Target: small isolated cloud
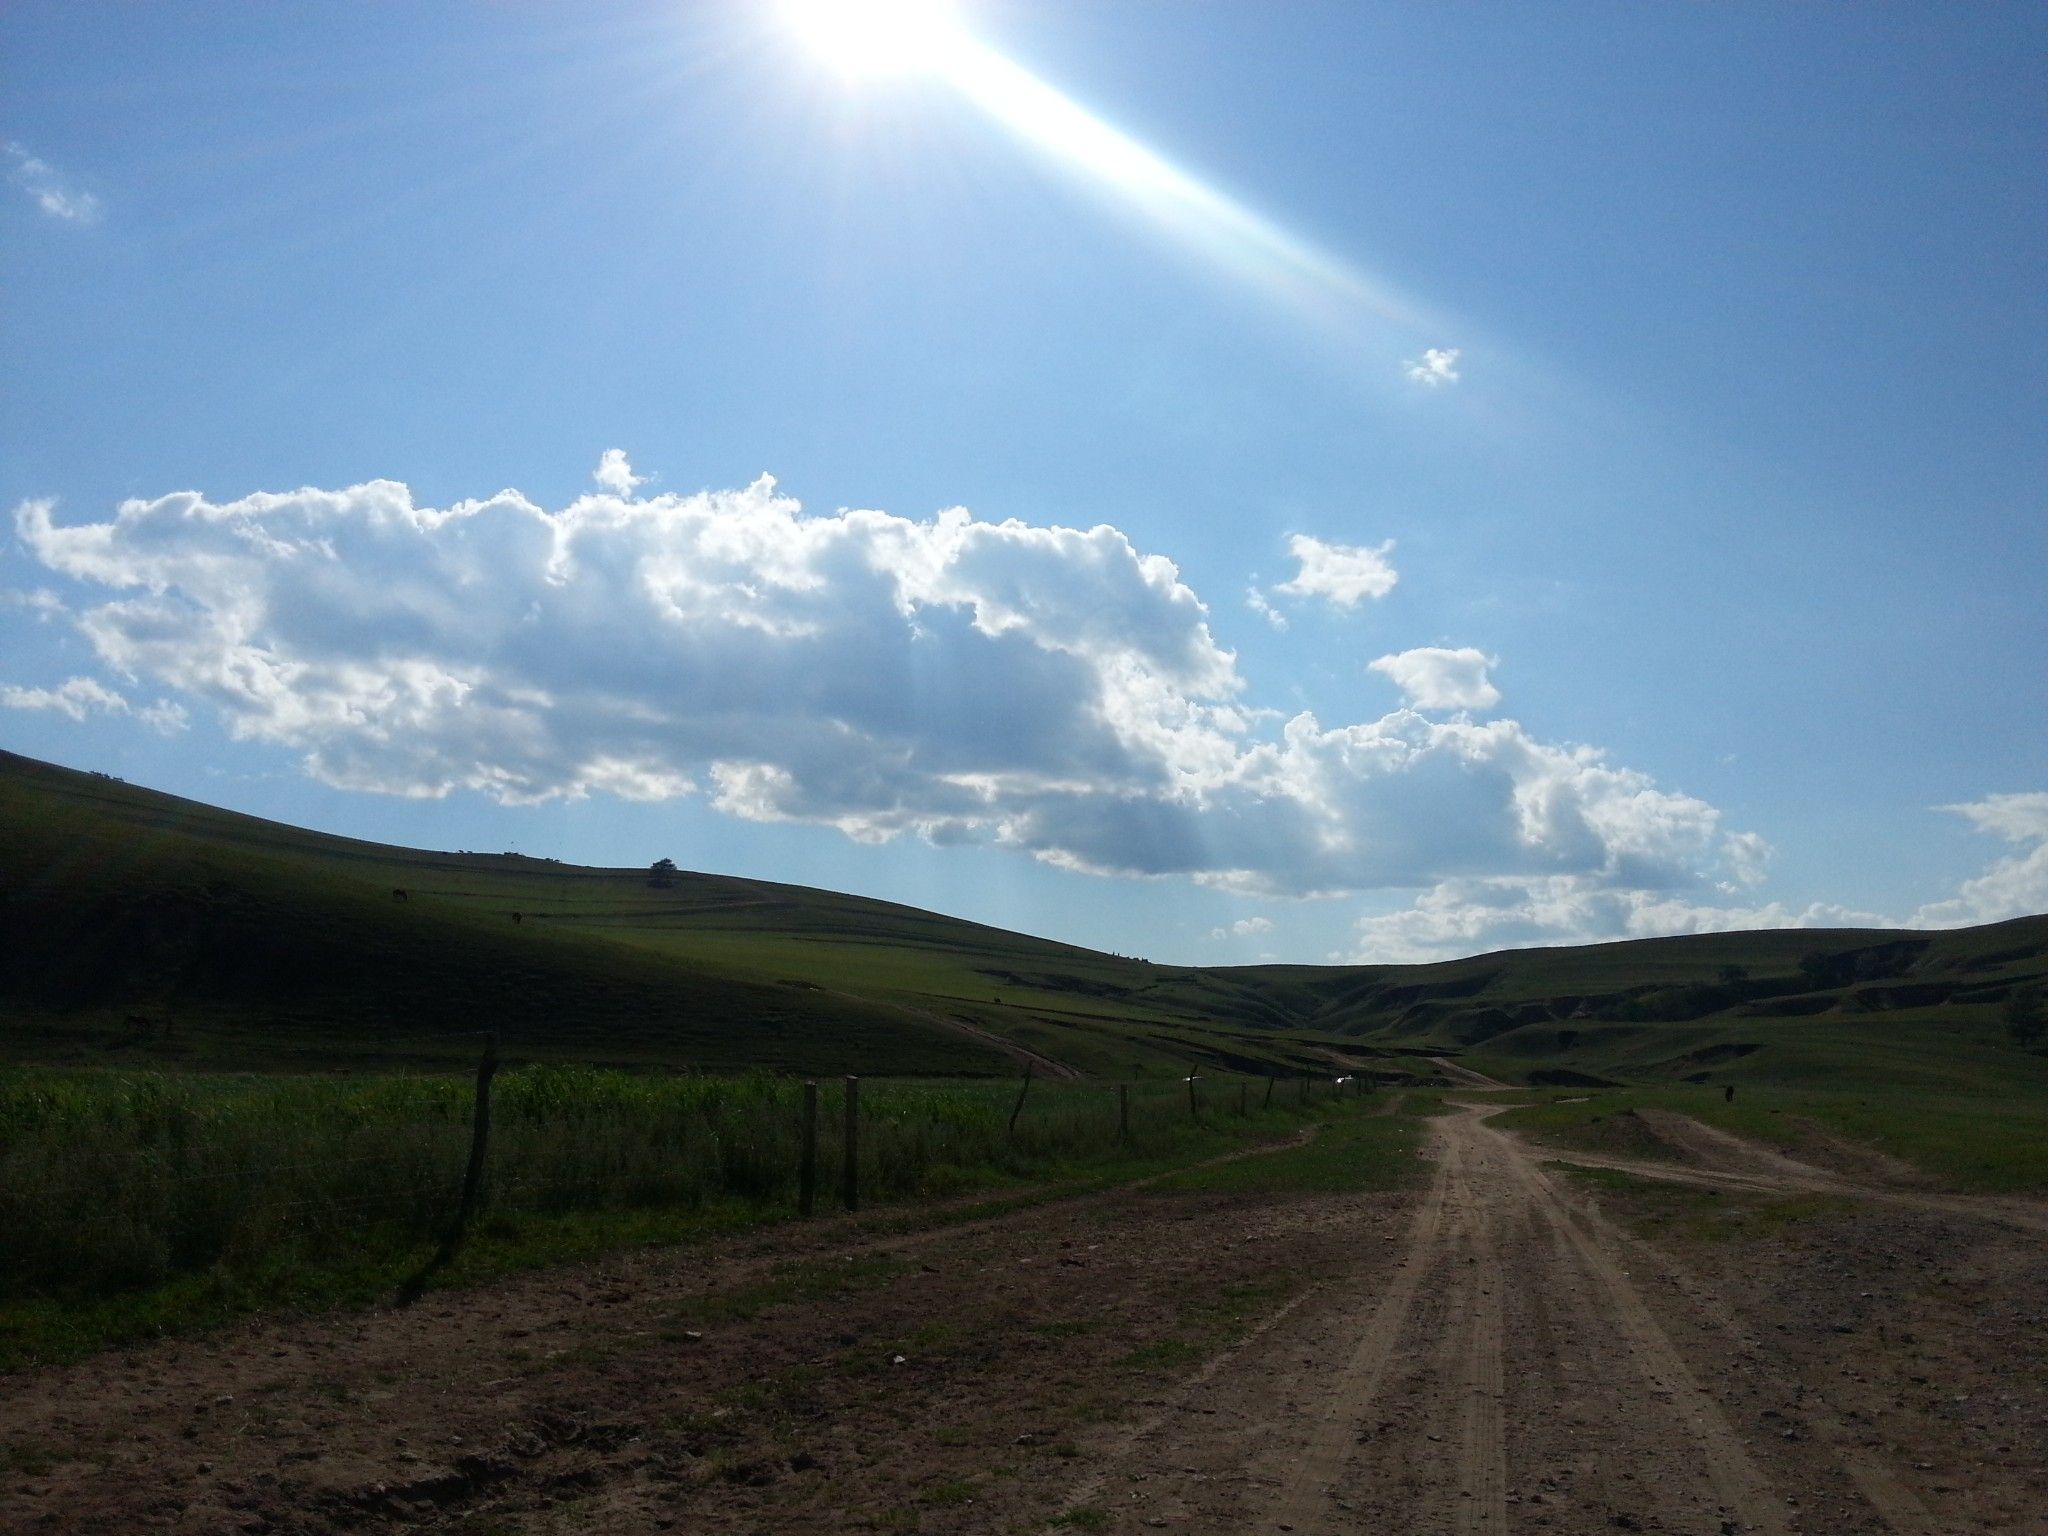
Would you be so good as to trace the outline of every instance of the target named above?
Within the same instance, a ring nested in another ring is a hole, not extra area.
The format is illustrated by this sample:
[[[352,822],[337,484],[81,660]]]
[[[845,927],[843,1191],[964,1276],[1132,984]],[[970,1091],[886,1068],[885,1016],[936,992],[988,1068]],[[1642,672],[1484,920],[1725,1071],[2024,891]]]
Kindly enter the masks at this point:
[[[94,679],[76,675],[53,689],[0,684],[0,708],[53,711],[80,723],[93,714],[132,717],[166,734],[182,729],[188,721],[184,708],[171,700],[137,708],[129,699]]]
[[[1916,926],[1935,927],[1964,926],[2048,911],[2048,792],[1994,794],[1980,801],[1947,805],[1937,809],[1965,817],[1979,830],[2020,846],[2023,851],[1995,861],[1985,873],[1962,883],[1954,897],[1922,906],[1911,920]]]
[[[1234,922],[1226,926],[1220,926],[1212,930],[1210,936],[1212,940],[1241,939],[1271,932],[1274,926],[1271,919],[1264,917],[1251,917]]]
[[[635,475],[625,451],[613,447],[604,451],[592,477],[599,487],[623,499],[630,498],[638,487],[647,482],[648,477]]]
[[[1246,600],[1247,606],[1274,628],[1285,631],[1288,627],[1288,621],[1284,614],[1274,607],[1262,592],[1255,585],[1248,589]]]
[[[1394,545],[1390,539],[1375,548],[1327,543],[1310,536],[1296,534],[1289,538],[1289,550],[1300,565],[1296,576],[1273,589],[1293,596],[1323,598],[1338,606],[1349,608],[1364,600],[1383,598],[1397,585],[1398,574],[1387,557]]]
[[[1390,678],[1404,693],[1413,707],[1422,711],[1492,710],[1503,697],[1490,679],[1488,670],[1499,662],[1474,648],[1423,647],[1381,657],[1369,663],[1369,668]]]
[[[99,219],[101,204],[93,194],[73,188],[55,167],[32,154],[20,143],[9,141],[0,147],[0,156],[5,162],[7,179],[28,194],[47,215],[67,222],[91,223]]]
[[[1459,348],[1431,348],[1425,350],[1420,358],[1406,360],[1403,365],[1405,376],[1412,382],[1433,389],[1457,383],[1462,377],[1456,366],[1461,353]]]

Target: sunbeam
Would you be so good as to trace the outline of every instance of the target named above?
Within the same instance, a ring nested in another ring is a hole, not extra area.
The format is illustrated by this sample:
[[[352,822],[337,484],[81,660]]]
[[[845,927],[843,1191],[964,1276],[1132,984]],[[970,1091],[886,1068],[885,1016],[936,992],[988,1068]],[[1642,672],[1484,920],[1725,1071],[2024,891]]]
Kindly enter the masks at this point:
[[[970,34],[945,0],[789,0],[783,10],[793,31],[827,63],[847,77],[916,72],[940,79],[1037,149],[1113,191],[1122,205],[1138,210],[1184,242],[1278,295],[1323,311],[1335,308],[1415,327],[1428,323],[1418,307],[1352,265],[1300,238],[1203,182],[1094,114],[1045,81]]]

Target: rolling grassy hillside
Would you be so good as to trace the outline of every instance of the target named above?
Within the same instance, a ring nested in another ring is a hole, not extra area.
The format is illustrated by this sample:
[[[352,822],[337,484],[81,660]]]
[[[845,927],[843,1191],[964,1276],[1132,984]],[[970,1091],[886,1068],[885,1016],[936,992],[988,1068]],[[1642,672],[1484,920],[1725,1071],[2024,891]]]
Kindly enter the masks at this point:
[[[2048,917],[2029,917],[1975,928],[1926,933],[1873,930],[1770,930],[1504,952],[1426,966],[1282,969],[1231,973],[1312,989],[1321,1003],[1293,1015],[1294,1023],[1408,1050],[1448,1049],[1504,1080],[1528,1083],[1757,1081],[1800,1084],[1913,1083],[1931,1089],[2048,1092],[2048,1059],[2015,1050],[2001,1023],[2008,998],[2021,986],[2048,986]]]
[[[1507,952],[1423,966],[1190,968],[1149,964],[873,900],[763,881],[681,872],[656,885],[646,870],[593,869],[510,855],[410,851],[307,832],[0,752],[0,1052],[12,1060],[95,1063],[160,1060],[207,1067],[429,1064],[468,1057],[474,1045],[450,1032],[498,1026],[512,1055],[633,1065],[915,1074],[1010,1074],[1032,1055],[1090,1073],[1144,1077],[1187,1068],[1293,1072],[1366,1057],[1395,1072],[1447,1051],[1512,1082],[1910,1083],[1945,1091],[2048,1093],[2048,1061],[2013,1048],[1999,1021],[2014,988],[2048,980],[2048,916],[1955,932],[1769,931]]]
[[[680,872],[658,886],[646,870],[591,869],[510,855],[413,851],[307,832],[0,752],[0,1048],[9,1059],[60,1062],[170,1061],[206,1067],[430,1064],[472,1057],[475,1043],[451,1032],[498,1027],[512,1056],[717,1070],[755,1067],[878,1074],[1014,1074],[1028,1052],[1083,1070],[1134,1077],[1183,1071],[1189,1062],[1267,1072],[1321,1067],[1336,1040],[1288,1029],[1272,1010],[1223,1006],[1242,988],[1166,987],[1183,973],[867,899],[766,882]]]

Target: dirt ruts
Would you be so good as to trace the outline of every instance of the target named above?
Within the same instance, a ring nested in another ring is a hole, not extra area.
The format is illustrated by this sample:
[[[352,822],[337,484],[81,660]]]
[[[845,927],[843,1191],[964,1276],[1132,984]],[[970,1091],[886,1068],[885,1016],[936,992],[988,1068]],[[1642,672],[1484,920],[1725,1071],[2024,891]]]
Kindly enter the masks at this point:
[[[1495,1533],[1840,1536],[2042,1535],[2048,1500],[2048,1258],[2006,1204],[1870,1185],[1717,1136],[1674,1130],[1680,1159],[1642,1168],[1762,1215],[1734,1236],[1689,1246],[1624,1222],[1640,1187],[1588,1187],[1469,1105],[1428,1122],[1427,1179],[1408,1192],[1132,1188],[907,1235],[844,1221],[547,1274],[397,1312],[258,1326],[11,1378],[0,1393],[0,1528],[30,1532],[625,1532],[761,1533],[1118,1531]],[[1766,1222],[1774,1202],[1820,1190],[1821,1213]]]

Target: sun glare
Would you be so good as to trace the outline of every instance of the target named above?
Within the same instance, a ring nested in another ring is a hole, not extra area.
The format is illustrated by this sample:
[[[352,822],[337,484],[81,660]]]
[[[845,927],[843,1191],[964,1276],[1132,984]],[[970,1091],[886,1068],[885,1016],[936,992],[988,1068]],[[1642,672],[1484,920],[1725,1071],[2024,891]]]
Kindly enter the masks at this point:
[[[946,0],[784,0],[784,14],[793,31],[824,61],[846,75],[858,76],[919,71],[937,67],[961,36],[953,5]]]
[[[969,33],[952,0],[781,0],[781,16],[790,33],[812,54],[848,80],[919,74],[943,81],[1015,134],[1115,193],[1126,208],[1141,212],[1222,263],[1253,277],[1269,289],[1328,313],[1333,306],[1411,323],[1417,314],[1383,285],[1208,186]]]

